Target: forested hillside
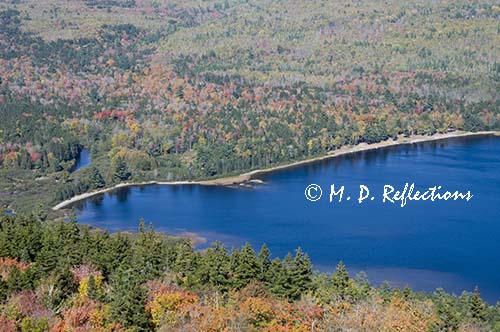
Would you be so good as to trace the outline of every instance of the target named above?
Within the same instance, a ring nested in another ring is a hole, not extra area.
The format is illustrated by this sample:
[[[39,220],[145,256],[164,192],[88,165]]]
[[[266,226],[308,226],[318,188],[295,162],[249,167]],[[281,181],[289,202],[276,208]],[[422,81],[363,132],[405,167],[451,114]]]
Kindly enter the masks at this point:
[[[486,304],[477,290],[457,296],[438,290],[428,294],[370,285],[365,275],[350,276],[341,261],[333,274],[314,272],[307,254],[300,250],[276,259],[264,244],[257,253],[249,245],[231,249],[218,242],[203,251],[195,251],[190,240],[158,233],[140,221],[138,233],[110,233],[56,217],[49,207],[72,196],[124,182],[194,180],[217,178],[327,154],[345,146],[422,135],[460,131],[500,130],[500,5],[499,1],[259,0],[0,0],[0,332],[70,332],[215,331],[309,332],[388,331],[473,332],[500,331],[500,307]],[[83,149],[90,150],[92,164],[77,170],[76,163]],[[3,209],[15,210],[14,216],[6,216]]]
[[[82,192],[124,181],[139,180],[180,180],[218,177],[323,154],[345,145],[376,142],[403,135],[439,133],[456,130],[474,131],[499,128],[500,48],[500,5],[494,1],[357,1],[229,0],[220,2],[135,0],[51,1],[12,0],[0,2],[0,203],[18,210],[29,209],[36,203],[52,204]],[[71,173],[76,158],[82,147],[91,149],[93,167]]]
[[[241,331],[278,332],[346,332],[403,331],[407,332],[438,331],[484,332],[500,331],[500,307],[487,305],[481,298],[478,291],[463,294],[457,297],[438,290],[430,294],[416,293],[407,288],[403,290],[392,289],[385,285],[374,289],[363,275],[351,278],[341,262],[333,274],[312,273],[308,256],[298,249],[281,260],[273,259],[265,244],[257,255],[249,245],[229,250],[217,242],[203,253],[195,252],[187,240],[167,237],[140,223],[138,234],[111,234],[68,222],[53,222],[35,213],[35,215],[0,218],[0,331],[5,332],[112,332],[168,331],[191,332]]]

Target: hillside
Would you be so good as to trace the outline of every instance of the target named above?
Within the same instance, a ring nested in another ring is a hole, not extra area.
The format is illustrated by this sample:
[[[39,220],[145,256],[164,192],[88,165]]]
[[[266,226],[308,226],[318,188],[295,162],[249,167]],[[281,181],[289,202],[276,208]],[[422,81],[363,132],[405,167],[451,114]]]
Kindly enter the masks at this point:
[[[0,111],[2,115],[0,126],[1,204],[18,210],[30,202],[55,203],[79,193],[124,181],[155,180],[161,181],[203,179],[234,174],[324,154],[344,146],[363,142],[372,143],[403,135],[442,133],[455,130],[495,130],[499,128],[500,48],[499,3],[483,1],[428,2],[400,1],[223,1],[71,1],[8,1],[0,3]],[[72,173],[73,162],[83,147],[91,149],[93,167]],[[40,189],[54,194],[39,196]]]
[[[450,294],[441,289],[422,292],[369,283],[366,274],[351,275],[341,261],[331,273],[315,272],[308,255],[299,248],[283,257],[275,257],[264,243],[258,253],[248,244],[230,249],[217,242],[201,251],[188,239],[157,232],[142,219],[137,232],[112,232],[77,223],[73,212],[49,209],[59,203],[139,182],[201,181],[205,184],[220,184],[221,178],[248,179],[259,170],[288,166],[371,149],[455,136],[500,133],[500,4],[499,0],[413,1],[376,0],[314,1],[284,0],[0,0],[0,332],[136,332],[163,331],[222,332],[379,332],[500,332],[500,304],[485,303],[479,291]],[[392,268],[398,260],[384,259],[398,250],[397,243],[419,243],[417,264],[401,264],[401,271],[416,270],[455,276],[444,265],[461,265],[473,272],[483,264],[488,282],[495,283],[495,266],[489,259],[496,249],[490,225],[497,219],[475,212],[490,209],[487,199],[466,217],[438,225],[438,233],[395,229],[365,218],[383,231],[373,235],[367,224],[358,224],[355,232],[327,226],[320,231],[343,232],[347,250],[364,258],[358,238],[364,237]],[[299,231],[281,213],[277,232],[264,223],[274,242],[282,241],[275,235],[285,228],[312,241],[339,244],[332,238],[323,241],[310,232],[300,232],[315,221],[309,214]],[[480,160],[481,166],[462,166],[484,174],[478,182],[491,187],[495,180],[482,170],[497,164],[466,151],[459,158]],[[182,216],[203,224],[207,209],[217,210],[216,218],[225,213],[225,204],[214,208],[215,199],[203,201],[201,209]],[[241,214],[248,225],[260,221],[254,206],[264,201],[255,199]],[[460,170],[453,165],[434,172],[424,166],[421,171],[439,175]],[[439,249],[447,264],[424,262]],[[420,251],[422,236],[433,238],[430,251]],[[440,235],[455,228],[451,235],[460,245],[449,243]],[[78,168],[82,151],[92,162],[86,167]],[[477,245],[484,237],[475,222],[485,222],[484,246]],[[232,236],[203,225],[215,236]],[[494,155],[489,144],[478,156]],[[401,221],[385,209],[384,218]],[[424,210],[431,223],[440,219]],[[466,252],[473,264],[462,263]],[[140,210],[124,209],[128,217]],[[263,232],[252,230],[261,242]],[[177,211],[183,207],[169,201]],[[409,260],[405,250],[397,253]],[[119,223],[123,218],[106,217]]]
[[[440,332],[450,331],[469,332],[488,332],[500,330],[500,307],[486,304],[481,298],[477,288],[474,292],[453,296],[440,289],[428,294],[414,292],[410,289],[391,289],[386,283],[378,288],[371,286],[363,273],[351,278],[343,263],[338,264],[335,272],[330,274],[312,272],[309,257],[299,249],[281,259],[272,259],[270,250],[264,244],[258,254],[247,244],[240,248],[229,250],[219,243],[215,243],[203,253],[194,251],[188,241],[167,237],[140,223],[138,232],[132,235],[121,233],[110,234],[84,226],[78,226],[74,221],[57,223],[32,216],[0,217],[0,331],[5,332],[148,332],[152,331],[213,332],[293,332],[371,332],[375,331]]]

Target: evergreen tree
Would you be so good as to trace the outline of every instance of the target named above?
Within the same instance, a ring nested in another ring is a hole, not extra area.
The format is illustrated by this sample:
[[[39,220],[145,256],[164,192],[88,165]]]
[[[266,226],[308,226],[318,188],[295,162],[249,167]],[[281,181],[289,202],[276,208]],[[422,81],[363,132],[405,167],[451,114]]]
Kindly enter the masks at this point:
[[[35,277],[32,269],[28,269],[25,271],[21,271],[19,268],[15,267],[9,272],[9,274],[6,285],[7,290],[7,294],[11,294],[23,290],[32,289],[35,281]]]
[[[87,297],[93,300],[100,301],[104,300],[101,292],[98,288],[96,284],[95,278],[93,274],[92,273],[89,277],[87,288]]]
[[[482,299],[481,299],[477,285],[474,290],[474,292],[471,299],[471,305],[470,310],[473,320],[480,321],[484,321],[486,317],[487,314],[486,309],[486,305]]]
[[[81,236],[80,229],[78,226],[76,216],[73,210],[69,221],[63,222],[58,223],[55,231],[59,238],[62,243],[63,250],[59,253],[63,259],[63,263],[71,267],[80,265],[82,262],[81,249],[80,251],[81,241]]]
[[[89,181],[91,190],[92,189],[97,189],[105,187],[106,183],[104,179],[98,169],[95,166],[91,168],[90,172]]]
[[[17,216],[15,217],[5,216],[0,218],[0,257],[7,257],[18,258],[24,262],[32,261],[36,257],[40,250],[42,245],[40,239],[41,237],[42,227],[40,222],[31,216]]]
[[[441,288],[436,291],[434,302],[436,306],[436,310],[439,318],[439,321],[434,324],[435,325],[433,330],[438,331],[458,331],[459,325],[460,327],[461,315],[457,309],[456,300],[447,294]]]
[[[114,166],[113,179],[118,182],[123,181],[124,181],[130,178],[131,174],[124,159],[122,158],[117,158],[114,162]]]
[[[141,219],[139,226],[139,235],[134,243],[133,250],[133,259],[132,266],[141,272],[146,278],[151,279],[158,277],[164,272],[165,266],[165,261],[162,254],[163,243],[152,227],[146,228],[144,219]]]
[[[198,270],[199,274],[198,278],[201,283],[209,285],[220,291],[226,291],[229,289],[230,281],[230,259],[227,253],[225,246],[215,241],[202,258],[201,265]]]
[[[94,247],[96,249],[91,252],[91,263],[92,263],[99,267],[104,276],[106,277],[114,271],[116,271],[119,267],[132,259],[132,241],[126,235],[119,233],[111,235],[107,233],[99,236]]]
[[[479,114],[475,113],[470,110],[466,111],[462,110],[462,115],[464,130],[473,132],[478,131],[484,129],[484,123]]]
[[[379,295],[380,295],[385,302],[389,302],[392,296],[393,292],[393,290],[389,282],[385,281],[383,281],[378,290]]]
[[[272,260],[268,275],[268,287],[271,293],[280,297],[284,297],[290,300],[298,300],[303,293],[312,288],[312,278],[311,265],[308,257],[302,253],[300,249],[297,248],[295,258],[289,252],[281,263],[278,259]]]
[[[311,289],[312,285],[312,266],[309,258],[307,254],[304,254],[300,248],[298,248],[289,272],[290,273],[291,283],[292,288],[289,297],[293,299],[298,299],[300,295],[306,292]]]
[[[188,241],[183,241],[175,247],[176,254],[175,261],[174,260],[173,269],[174,271],[182,273],[184,276],[195,271],[196,267],[196,255],[192,247]]]
[[[32,214],[35,219],[40,222],[42,222],[46,220],[47,218],[47,213],[45,208],[40,202],[36,207]]]
[[[50,286],[51,291],[49,293],[49,297],[48,301],[51,308],[56,310],[60,308],[64,301],[70,297],[73,293],[77,291],[78,287],[71,272],[68,268],[59,268],[52,271],[47,281]]]
[[[134,332],[152,331],[150,315],[145,311],[147,293],[142,284],[146,281],[143,277],[141,271],[130,269],[125,266],[119,268],[117,272],[112,277],[110,287],[110,312],[112,320],[123,324],[127,331]]]
[[[345,266],[341,260],[337,266],[335,271],[332,276],[332,285],[334,292],[336,296],[343,300],[347,299],[347,298],[350,293],[350,278]]]
[[[368,298],[370,294],[372,288],[368,279],[368,277],[366,273],[362,271],[355,276],[356,287],[357,285],[355,296],[356,299],[360,300]]]
[[[290,290],[290,281],[287,269],[283,262],[282,262],[277,258],[272,260],[266,279],[267,280],[266,284],[271,294],[280,297],[288,297]]]
[[[251,280],[255,280],[257,278],[259,271],[259,265],[255,256],[255,253],[248,242],[247,242],[237,256],[234,269],[235,275],[235,279],[234,286],[239,289],[240,289],[247,285]]]
[[[4,303],[2,302],[7,298],[8,290],[8,286],[6,281],[2,278],[0,278],[0,303]]]
[[[51,234],[45,233],[42,239],[43,246],[37,258],[36,263],[36,267],[41,275],[47,275],[58,266],[59,260],[58,247],[56,247],[56,243],[53,238]]]
[[[269,269],[271,265],[271,261],[270,259],[271,253],[266,244],[264,243],[261,248],[260,252],[259,252],[257,260],[259,271],[258,276],[258,280],[259,280],[263,282],[267,282],[266,277],[268,273]]]

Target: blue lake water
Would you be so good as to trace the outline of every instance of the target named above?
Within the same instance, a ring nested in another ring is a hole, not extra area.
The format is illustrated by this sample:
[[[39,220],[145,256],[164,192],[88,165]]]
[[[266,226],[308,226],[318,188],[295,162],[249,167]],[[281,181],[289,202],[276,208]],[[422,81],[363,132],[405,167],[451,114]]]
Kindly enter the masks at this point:
[[[112,230],[135,230],[141,217],[154,224],[156,229],[176,234],[193,233],[209,241],[220,240],[229,247],[238,246],[248,241],[257,249],[265,242],[274,254],[281,257],[299,246],[309,254],[316,269],[331,272],[339,260],[343,260],[351,272],[365,271],[373,284],[386,280],[397,286],[409,285],[414,288],[428,291],[440,287],[459,295],[464,289],[470,291],[478,284],[482,296],[494,304],[500,297],[500,138],[488,137],[462,138],[400,146],[358,153],[276,172],[259,177],[267,183],[248,189],[189,185],[177,186],[153,186],[125,188],[78,203],[79,222]],[[440,184],[444,190],[466,192],[470,190],[474,197],[469,201],[409,201],[405,207],[382,202],[383,185],[388,184],[401,191],[406,182],[413,183],[421,191]],[[314,203],[305,199],[305,188],[312,182],[323,187],[323,197]],[[342,203],[329,203],[330,184],[346,186]],[[367,199],[360,205],[357,200],[361,183],[369,188],[374,200]]]
[[[76,159],[76,161],[73,171],[76,171],[82,168],[90,165],[91,163],[90,151],[87,149],[82,149],[80,152],[79,156]]]
[[[14,216],[16,215],[14,211],[12,210],[4,210],[4,214],[8,216]]]

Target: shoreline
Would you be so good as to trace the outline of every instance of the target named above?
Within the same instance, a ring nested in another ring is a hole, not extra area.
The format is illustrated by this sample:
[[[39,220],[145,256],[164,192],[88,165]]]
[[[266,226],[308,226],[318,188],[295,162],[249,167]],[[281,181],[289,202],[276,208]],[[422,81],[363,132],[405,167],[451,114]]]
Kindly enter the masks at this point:
[[[53,212],[59,210],[79,201],[124,187],[150,185],[196,185],[225,186],[236,185],[244,183],[251,180],[255,176],[295,167],[354,153],[401,145],[428,142],[452,138],[489,135],[500,136],[500,131],[489,131],[469,132],[457,131],[443,134],[436,134],[428,136],[422,135],[416,135],[408,137],[399,137],[395,140],[388,140],[372,144],[362,143],[352,146],[344,146],[337,150],[329,152],[325,155],[311,158],[263,169],[259,169],[233,176],[224,177],[219,179],[195,181],[173,181],[169,182],[161,181],[129,182],[117,184],[115,186],[77,195],[59,203],[52,208]]]

